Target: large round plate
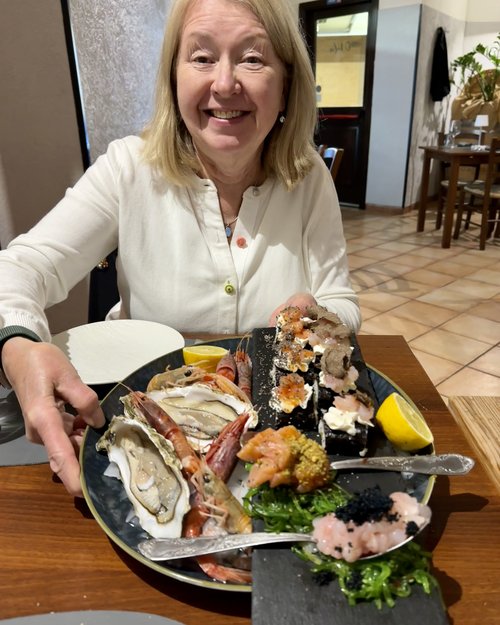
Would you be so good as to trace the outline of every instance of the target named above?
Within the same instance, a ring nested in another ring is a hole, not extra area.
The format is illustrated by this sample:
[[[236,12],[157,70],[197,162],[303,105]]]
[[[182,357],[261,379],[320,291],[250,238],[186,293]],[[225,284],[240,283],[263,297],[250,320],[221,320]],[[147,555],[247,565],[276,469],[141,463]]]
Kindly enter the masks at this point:
[[[252,586],[217,582],[210,579],[194,567],[186,569],[186,561],[172,561],[168,563],[152,562],[139,553],[137,545],[149,537],[141,528],[126,522],[131,506],[120,481],[103,475],[108,465],[107,455],[96,452],[95,445],[102,432],[88,428],[81,449],[82,485],[84,496],[94,517],[111,540],[133,558],[155,571],[193,585],[229,591],[250,592]],[[378,484],[384,492],[406,491],[425,503],[429,499],[434,482],[434,476],[378,471],[349,471],[338,475],[337,482],[352,493]],[[145,390],[150,379],[168,366],[175,368],[183,365],[182,348],[154,360],[131,374],[113,389],[102,401],[102,407],[108,420],[123,412],[120,398],[128,393],[128,389]],[[416,407],[408,396],[381,373],[368,366],[368,371],[375,395],[376,404],[380,404],[386,396],[396,390]],[[378,438],[374,449],[369,450],[371,455],[402,455],[386,439]],[[241,337],[220,340],[212,343],[233,350],[241,342]],[[420,453],[434,453],[430,445]]]

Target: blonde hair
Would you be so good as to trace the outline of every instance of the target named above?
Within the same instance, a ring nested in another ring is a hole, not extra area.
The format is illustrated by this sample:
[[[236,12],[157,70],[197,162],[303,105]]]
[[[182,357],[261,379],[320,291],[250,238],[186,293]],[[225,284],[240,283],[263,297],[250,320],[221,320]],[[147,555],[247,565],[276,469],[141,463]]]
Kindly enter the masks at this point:
[[[283,113],[286,118],[282,125],[278,120],[266,138],[263,153],[263,165],[266,175],[273,173],[289,190],[302,180],[311,169],[314,157],[313,138],[316,120],[315,82],[308,53],[303,39],[287,0],[228,0],[251,10],[263,25],[285,70],[285,85],[286,105]],[[145,143],[143,156],[153,167],[169,181],[180,186],[189,186],[193,184],[193,172],[198,170],[199,164],[191,137],[180,115],[176,94],[176,69],[178,52],[186,14],[191,5],[198,0],[174,0],[166,27],[157,79],[155,105],[152,119],[143,132]]]

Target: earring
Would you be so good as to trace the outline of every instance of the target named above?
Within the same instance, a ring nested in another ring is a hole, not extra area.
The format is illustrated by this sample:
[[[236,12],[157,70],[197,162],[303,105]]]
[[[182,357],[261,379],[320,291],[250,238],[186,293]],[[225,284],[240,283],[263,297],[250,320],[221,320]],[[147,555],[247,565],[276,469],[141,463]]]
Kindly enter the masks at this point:
[[[279,122],[282,124],[284,123],[286,119],[285,115],[282,114],[279,118]]]

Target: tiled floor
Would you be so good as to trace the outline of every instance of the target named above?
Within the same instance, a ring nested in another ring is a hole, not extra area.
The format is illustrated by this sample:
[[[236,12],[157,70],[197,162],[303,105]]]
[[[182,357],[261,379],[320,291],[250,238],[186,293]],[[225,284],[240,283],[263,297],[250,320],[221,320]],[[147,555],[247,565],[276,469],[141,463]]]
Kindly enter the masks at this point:
[[[453,242],[450,249],[442,249],[440,243],[441,231],[435,231],[433,215],[429,215],[424,233],[416,233],[416,211],[405,215],[396,215],[342,208],[343,218],[353,285],[359,296],[363,318],[360,334],[400,334],[405,337],[414,353],[445,400],[452,395],[500,395],[500,240],[487,242],[486,250],[481,252],[473,229]]]

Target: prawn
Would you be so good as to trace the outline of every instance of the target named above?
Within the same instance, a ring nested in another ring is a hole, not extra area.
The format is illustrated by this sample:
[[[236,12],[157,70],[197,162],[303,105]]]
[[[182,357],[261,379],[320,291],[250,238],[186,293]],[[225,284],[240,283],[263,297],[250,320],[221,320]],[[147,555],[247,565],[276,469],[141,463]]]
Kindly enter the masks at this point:
[[[231,382],[235,382],[237,374],[236,362],[234,356],[229,349],[227,352],[221,359],[217,365],[216,369],[216,373],[225,377],[231,381]]]
[[[250,415],[246,411],[233,421],[230,422],[223,428],[218,437],[211,445],[205,457],[207,463],[217,476],[225,482],[227,481],[237,461],[237,454],[241,447],[240,440]]]
[[[237,372],[237,385],[246,396],[251,402],[252,378],[252,363],[247,351],[241,347],[241,341],[235,352],[235,360]]]

